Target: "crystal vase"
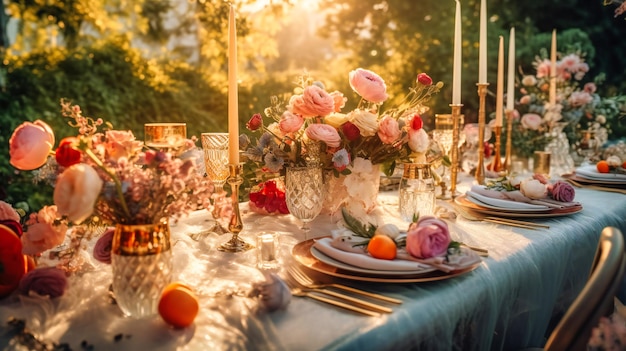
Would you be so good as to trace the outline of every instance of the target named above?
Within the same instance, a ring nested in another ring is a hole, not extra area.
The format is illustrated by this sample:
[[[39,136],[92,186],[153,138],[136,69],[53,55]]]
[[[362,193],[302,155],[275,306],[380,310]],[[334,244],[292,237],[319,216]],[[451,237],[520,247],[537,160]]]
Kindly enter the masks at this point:
[[[111,260],[113,275],[113,290],[117,304],[125,315],[132,317],[139,318],[156,314],[158,304],[162,290],[171,281],[172,269],[172,257],[170,241],[170,231],[169,224],[165,221],[156,224],[134,225],[126,225],[120,224],[116,225],[112,243]]]
[[[544,150],[551,153],[550,164],[550,176],[553,177],[571,173],[575,169],[574,161],[570,153],[570,144],[566,134],[563,130],[569,123],[559,122],[553,125],[549,133],[550,141]]]

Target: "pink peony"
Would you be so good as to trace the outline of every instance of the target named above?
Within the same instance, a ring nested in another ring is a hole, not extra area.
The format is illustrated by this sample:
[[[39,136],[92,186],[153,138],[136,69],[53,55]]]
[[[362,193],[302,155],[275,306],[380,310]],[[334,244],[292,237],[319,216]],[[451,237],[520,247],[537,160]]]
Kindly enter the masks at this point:
[[[527,105],[531,103],[532,99],[530,95],[525,95],[520,98],[520,104],[525,105]]]
[[[384,80],[374,72],[360,68],[349,72],[349,82],[352,89],[364,99],[373,103],[380,103],[384,101],[388,98],[386,91],[386,86]]]
[[[592,102],[593,98],[588,92],[584,91],[576,91],[572,93],[568,99],[569,104],[574,107],[578,107],[583,106]]]
[[[259,113],[255,113],[246,124],[246,127],[248,130],[255,131],[261,127],[263,123],[261,114]]]
[[[33,170],[42,166],[46,163],[47,159],[50,154],[55,142],[54,134],[50,126],[40,120],[33,122],[25,122],[16,128],[9,140],[10,154],[10,163],[16,168],[22,170]]]
[[[58,207],[58,211],[63,215],[67,216],[70,221],[78,223],[83,221],[92,214],[96,202],[103,186],[103,182],[96,171],[89,165],[81,163],[82,164],[76,164],[68,168],[58,177],[54,191],[53,198],[54,202]]]
[[[417,82],[423,85],[428,86],[432,85],[432,78],[427,74],[425,73],[421,73],[417,75]]]
[[[111,255],[112,243],[113,237],[115,230],[114,228],[108,228],[105,232],[97,241],[95,245],[93,250],[93,254],[94,258],[100,262],[110,264],[111,262]]]
[[[330,92],[330,96],[333,98],[334,102],[334,112],[340,112],[343,107],[344,107],[347,100],[342,93],[338,91]]]
[[[316,141],[320,141],[325,142],[327,146],[332,147],[339,147],[341,143],[341,139],[336,129],[329,125],[319,123],[315,123],[308,126],[305,131],[306,135],[311,139]]]
[[[131,131],[113,130],[108,130],[106,133],[106,140],[105,147],[107,155],[111,160],[116,161],[122,158],[127,158],[131,155],[135,154],[141,150],[143,143],[137,141],[135,137]]]
[[[531,113],[527,113],[522,116],[520,121],[522,126],[527,129],[534,130],[538,130],[543,122],[543,121],[542,117],[537,114]]]
[[[407,233],[406,240],[406,250],[413,256],[419,258],[427,258],[445,255],[451,240],[448,227],[444,221],[433,216],[423,216],[415,223],[411,224]]]
[[[388,116],[384,116],[380,122],[378,131],[377,133],[381,141],[385,144],[391,144],[400,138],[401,134],[399,127],[398,121],[392,117]]]
[[[43,296],[49,296],[52,298],[58,297],[63,295],[68,285],[68,282],[64,272],[56,267],[42,267],[28,272],[21,280],[18,288],[21,294],[27,295],[31,291]]]
[[[36,214],[32,214],[26,224],[28,228],[21,237],[23,246],[22,252],[26,255],[36,255],[42,252],[60,245],[64,240],[67,229],[67,225],[63,224],[59,224],[55,225],[55,221],[59,216],[56,206],[45,206]]]
[[[302,95],[294,95],[290,100],[288,108],[294,113],[300,115],[305,118],[308,118],[320,116],[325,116],[335,111],[335,101],[333,97],[317,85],[312,85],[305,88]]]
[[[284,134],[294,133],[299,130],[304,123],[304,119],[300,116],[289,111],[285,111],[282,115],[280,121],[278,122],[278,126],[281,132]]]
[[[12,220],[18,222],[20,221],[20,216],[16,210],[8,203],[0,200],[0,220]]]
[[[568,183],[559,180],[552,185],[552,189],[551,191],[553,199],[558,201],[565,202],[570,202],[574,200],[575,196],[575,189]]]

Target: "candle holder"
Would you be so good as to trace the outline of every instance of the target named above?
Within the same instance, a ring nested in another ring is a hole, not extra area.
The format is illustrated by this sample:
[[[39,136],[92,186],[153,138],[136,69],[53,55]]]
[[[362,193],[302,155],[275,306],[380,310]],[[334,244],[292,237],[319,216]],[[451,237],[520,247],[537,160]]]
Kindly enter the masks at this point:
[[[254,247],[237,237],[243,228],[239,207],[239,186],[242,184],[243,180],[241,176],[242,166],[239,164],[228,164],[230,175],[227,181],[231,185],[232,195],[233,214],[232,214],[229,222],[228,229],[232,234],[231,239],[218,247],[219,251],[232,253],[245,251]]]
[[[490,83],[477,83],[479,100],[478,123],[479,124],[478,128],[478,160],[476,168],[475,177],[476,181],[481,185],[485,184],[484,161],[484,145],[485,123],[485,100],[487,89]]]
[[[495,139],[494,146],[494,155],[492,163],[489,165],[488,169],[494,172],[500,172],[503,170],[503,166],[501,158],[501,150],[500,152],[501,144],[501,138],[502,126],[494,126]]]
[[[458,154],[459,146],[458,148],[459,138],[460,120],[462,116],[460,112],[463,104],[450,104],[452,112],[452,126],[453,130],[452,137],[452,145],[450,154],[451,160],[451,177],[450,194],[453,199],[459,194],[456,193],[456,189],[458,169]]]
[[[508,108],[505,112],[507,121],[506,143],[505,152],[505,160],[503,165],[503,169],[509,173],[511,173],[512,169],[512,158],[511,154],[512,144],[512,130],[513,110],[508,110]]]

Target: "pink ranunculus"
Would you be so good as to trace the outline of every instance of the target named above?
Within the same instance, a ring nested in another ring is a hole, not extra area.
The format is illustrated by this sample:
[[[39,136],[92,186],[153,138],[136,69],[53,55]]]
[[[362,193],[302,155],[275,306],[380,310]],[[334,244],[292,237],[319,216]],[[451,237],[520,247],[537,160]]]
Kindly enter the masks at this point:
[[[575,196],[575,190],[569,183],[559,180],[552,185],[552,195],[553,199],[558,201],[565,202],[570,202],[574,200]]]
[[[61,244],[65,238],[65,234],[68,228],[66,224],[60,223],[55,225],[55,221],[59,216],[56,206],[45,206],[36,214],[32,214],[26,224],[28,228],[23,234],[21,238],[23,246],[22,252],[26,255],[36,255],[42,252],[55,247]]]
[[[294,95],[290,100],[288,108],[295,114],[298,114],[305,118],[308,118],[320,116],[325,116],[335,111],[335,101],[333,97],[317,85],[310,85],[305,88],[302,95]]]
[[[583,106],[592,102],[593,98],[588,92],[584,91],[576,91],[572,93],[568,99],[569,104],[574,107],[578,107]]]
[[[69,220],[76,223],[80,223],[90,216],[94,210],[94,206],[102,188],[103,182],[96,171],[89,165],[81,163],[82,164],[76,164],[66,169],[63,173],[58,176],[53,196],[54,202],[57,205],[59,213],[67,216]]]
[[[417,76],[417,82],[423,85],[428,86],[432,85],[432,79],[428,74],[424,73],[419,73]]]
[[[433,216],[424,216],[419,219],[417,223],[412,224],[407,232],[406,241],[406,249],[409,254],[418,258],[427,258],[441,256],[447,253],[447,249],[451,241],[448,227],[446,222]]]
[[[115,130],[108,130],[105,135],[106,137],[105,149],[109,158],[115,161],[119,160],[121,158],[126,158],[140,151],[142,147],[142,143],[137,140],[131,131]]]
[[[97,241],[95,245],[93,250],[93,254],[94,258],[100,262],[110,264],[111,262],[111,257],[112,241],[115,230],[115,228],[108,228]]]
[[[0,220],[12,220],[18,222],[20,221],[20,216],[16,210],[12,207],[12,205],[6,202],[0,200]]]
[[[349,73],[349,82],[352,89],[364,99],[373,103],[380,103],[384,101],[388,98],[386,91],[386,85],[383,79],[375,73],[369,70],[359,68]]]
[[[531,96],[529,95],[525,95],[520,98],[520,104],[525,105],[529,105],[532,100]]]
[[[597,90],[597,88],[596,84],[592,82],[589,82],[585,84],[583,90],[584,91],[590,94],[594,94]]]
[[[336,129],[329,125],[325,124],[317,123],[313,123],[308,126],[305,131],[306,135],[311,139],[316,141],[320,141],[325,142],[327,146],[332,147],[339,147],[341,143],[341,139]]]
[[[520,121],[522,126],[527,129],[534,130],[538,130],[543,122],[543,121],[542,117],[537,114],[531,113],[527,113],[522,116]]]
[[[43,296],[50,296],[52,299],[63,295],[68,285],[67,277],[63,271],[55,267],[41,267],[33,270],[27,273],[20,281],[18,289],[21,294],[26,295],[31,291]]]
[[[343,107],[344,107],[346,102],[347,102],[347,98],[343,96],[345,95],[344,94],[338,91],[334,91],[330,93],[330,95],[334,101],[334,112],[340,112]]]
[[[400,138],[401,134],[399,127],[398,121],[392,117],[387,115],[388,116],[384,116],[380,122],[378,131],[377,133],[381,141],[385,144],[391,144]]]
[[[246,127],[248,130],[255,131],[261,127],[263,123],[261,114],[259,113],[255,113],[246,124]]]
[[[55,142],[54,134],[50,126],[41,120],[33,122],[25,122],[16,128],[9,140],[10,154],[10,161],[11,165],[20,170],[33,170],[42,166],[46,163],[47,159],[50,154]]]
[[[304,123],[304,119],[300,116],[289,111],[285,111],[282,115],[280,121],[278,122],[278,126],[282,133],[285,134],[294,133],[299,130]]]

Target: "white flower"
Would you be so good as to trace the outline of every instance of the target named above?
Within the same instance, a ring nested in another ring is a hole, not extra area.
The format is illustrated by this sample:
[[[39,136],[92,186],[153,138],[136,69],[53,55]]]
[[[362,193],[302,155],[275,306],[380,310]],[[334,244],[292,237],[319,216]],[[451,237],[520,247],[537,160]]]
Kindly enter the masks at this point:
[[[547,186],[539,181],[535,179],[528,179],[520,182],[520,190],[523,195],[529,198],[534,199],[541,199],[547,197]]]
[[[54,191],[53,198],[59,213],[67,216],[69,220],[76,223],[80,223],[89,217],[93,212],[95,203],[103,186],[103,182],[96,171],[89,165],[81,163],[73,165],[65,170],[58,178]]]
[[[420,153],[423,153],[427,151],[430,143],[429,136],[423,128],[421,128],[418,130],[409,129],[408,137],[409,135],[408,144],[412,151]]]
[[[356,198],[369,199],[373,197],[373,195],[378,193],[378,188],[371,186],[380,175],[378,172],[374,172],[374,168],[370,160],[358,157],[353,160],[353,165],[349,167],[351,173],[345,177],[344,184],[348,194],[351,198]]]
[[[528,177],[524,175],[515,175],[509,179],[509,183],[513,186],[515,187],[521,184],[521,182],[528,179]]]
[[[328,124],[336,128],[338,128],[348,120],[347,115],[346,115],[342,113],[331,113],[331,114],[325,117],[324,118],[324,123]]]
[[[622,161],[621,161],[620,157],[619,157],[615,155],[611,155],[613,156],[609,156],[606,161],[610,167],[617,167],[622,165]]]
[[[362,136],[366,137],[375,135],[378,130],[378,119],[377,115],[367,111],[357,109],[350,113],[348,117],[352,123],[358,127]]]
[[[524,76],[521,82],[522,82],[522,85],[527,86],[533,86],[537,84],[537,80],[534,76],[530,75],[525,75],[527,76]]]

